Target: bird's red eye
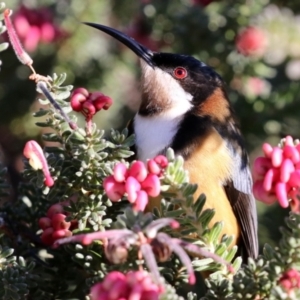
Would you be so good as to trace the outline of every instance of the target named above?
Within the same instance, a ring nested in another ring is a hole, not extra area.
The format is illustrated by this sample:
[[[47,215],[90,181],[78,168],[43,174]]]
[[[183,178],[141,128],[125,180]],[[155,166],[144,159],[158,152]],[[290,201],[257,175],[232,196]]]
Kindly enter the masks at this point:
[[[173,72],[175,78],[179,79],[183,79],[187,77],[187,70],[185,68],[181,67],[177,67]]]

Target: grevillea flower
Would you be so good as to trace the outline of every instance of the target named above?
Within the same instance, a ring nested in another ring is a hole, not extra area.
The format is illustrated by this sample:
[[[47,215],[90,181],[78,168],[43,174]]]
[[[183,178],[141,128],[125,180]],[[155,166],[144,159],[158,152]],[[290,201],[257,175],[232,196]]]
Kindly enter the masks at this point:
[[[113,102],[111,98],[105,95],[100,92],[95,92],[89,93],[86,89],[82,88],[77,88],[72,92],[70,102],[71,106],[74,111],[81,112],[85,117],[87,121],[91,120],[94,115],[99,111],[103,109],[106,110],[111,106]]]
[[[283,273],[282,275],[280,279],[279,278],[279,283],[288,294],[289,295],[291,295],[295,289],[299,289],[300,287],[300,275],[299,271],[293,268],[292,268]]]
[[[150,274],[145,271],[132,271],[125,274],[121,273],[117,271],[113,271],[106,275],[103,281],[92,286],[90,294],[92,300],[158,300],[160,295],[164,292],[164,287],[153,282]]]
[[[111,262],[117,264],[126,262],[128,255],[128,251],[133,248],[137,250],[140,260],[142,257],[146,265],[153,276],[154,282],[159,283],[160,272],[157,265],[157,261],[164,261],[169,260],[172,253],[176,254],[187,271],[189,284],[194,284],[196,279],[192,264],[187,252],[200,257],[207,257],[213,259],[215,262],[226,265],[229,271],[233,272],[233,267],[223,259],[217,255],[212,253],[207,250],[179,239],[171,237],[165,233],[158,231],[168,225],[174,229],[179,228],[179,224],[176,220],[169,218],[162,218],[154,221],[149,224],[149,219],[145,220],[138,221],[132,226],[133,230],[125,229],[117,229],[76,235],[68,238],[60,239],[55,241],[54,246],[56,247],[63,244],[73,242],[80,242],[85,245],[91,244],[94,240],[103,240],[105,257]],[[129,210],[125,213],[129,214]]]
[[[299,205],[295,205],[300,201],[298,199],[300,183],[300,144],[295,145],[292,137],[287,136],[281,146],[273,147],[266,143],[262,147],[265,157],[258,157],[255,161],[253,167],[253,172],[254,184],[253,188],[254,196],[259,200],[267,204],[273,204],[277,199],[281,206],[285,208],[289,206],[289,201],[292,200],[293,206],[291,206],[293,211],[298,212]]]
[[[36,141],[32,140],[26,143],[23,152],[24,156],[29,159],[29,163],[33,169],[37,170],[40,169],[43,171],[45,179],[44,181],[46,186],[50,187],[53,186],[54,182],[53,178],[51,176],[46,158],[45,157],[41,147],[40,146]]]
[[[160,182],[159,178],[168,164],[167,157],[160,155],[147,161],[147,166],[141,161],[136,161],[131,164],[130,168],[127,169],[126,165],[122,163],[118,163],[114,168],[113,174],[105,179],[103,183],[104,188],[107,195],[112,201],[119,201],[126,192],[128,201],[133,204],[133,208],[137,211],[143,211],[148,203],[148,197],[157,197],[160,193]]]
[[[68,35],[56,25],[54,23],[54,18],[53,14],[49,8],[43,7],[36,9],[30,9],[25,6],[21,6],[16,12],[13,17],[13,21],[18,35],[24,45],[24,48],[28,51],[34,51],[37,47],[40,42],[47,43],[51,43],[63,37]]]
[[[41,239],[44,244],[49,246],[53,244],[56,240],[72,236],[72,230],[77,227],[77,221],[73,220],[70,222],[66,221],[67,214],[64,210],[63,205],[58,203],[50,206],[47,212],[46,216],[39,219],[39,226],[43,231],[42,236],[41,234]]]
[[[265,51],[267,43],[267,39],[265,34],[260,28],[254,27],[248,27],[241,31],[241,33],[237,36],[236,43],[236,47],[239,52],[246,56],[261,56]]]
[[[10,18],[11,12],[11,10],[7,9],[6,8],[3,14],[4,16],[4,21],[6,26],[9,39],[17,57],[23,65],[32,65],[33,61],[26,51],[25,53],[18,36],[15,30]]]

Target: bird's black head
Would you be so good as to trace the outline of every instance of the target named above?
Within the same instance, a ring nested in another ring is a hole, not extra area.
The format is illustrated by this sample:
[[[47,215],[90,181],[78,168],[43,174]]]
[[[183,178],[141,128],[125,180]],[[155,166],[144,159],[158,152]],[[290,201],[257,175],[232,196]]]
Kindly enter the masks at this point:
[[[223,92],[223,82],[220,76],[210,67],[198,60],[190,56],[177,54],[153,52],[137,42],[123,33],[107,26],[91,23],[84,23],[98,29],[114,37],[125,45],[141,58],[142,72],[142,102],[138,113],[144,115],[152,115],[171,111],[170,115],[174,117],[185,112],[197,109],[212,95],[217,91]]]

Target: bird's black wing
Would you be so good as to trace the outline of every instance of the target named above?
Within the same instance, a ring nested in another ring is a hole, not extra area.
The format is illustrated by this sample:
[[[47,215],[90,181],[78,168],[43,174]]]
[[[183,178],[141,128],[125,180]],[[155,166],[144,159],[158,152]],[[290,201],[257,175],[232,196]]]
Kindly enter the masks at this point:
[[[231,179],[225,186],[226,193],[241,228],[241,237],[240,246],[243,250],[243,256],[249,256],[253,258],[256,258],[258,254],[257,220],[256,203],[252,193],[252,178],[248,163],[248,157],[244,146],[234,138],[236,136],[232,135],[233,138],[228,145],[233,161],[233,170]],[[233,143],[235,139],[236,143]]]
[[[257,214],[255,200],[252,194],[246,194],[236,189],[233,182],[229,182],[225,187],[226,194],[231,204],[240,226],[241,230],[241,239],[239,242],[239,246],[241,250],[241,255],[245,258],[249,257],[256,258],[258,254],[258,249],[257,226]]]

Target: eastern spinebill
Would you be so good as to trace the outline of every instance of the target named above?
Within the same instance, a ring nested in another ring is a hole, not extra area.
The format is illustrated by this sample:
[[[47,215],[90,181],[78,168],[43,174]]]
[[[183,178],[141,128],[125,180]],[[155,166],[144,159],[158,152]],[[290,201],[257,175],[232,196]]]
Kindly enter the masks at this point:
[[[255,200],[252,194],[252,180],[248,164],[248,157],[240,131],[222,79],[212,68],[191,56],[178,54],[153,52],[123,33],[107,26],[91,23],[84,23],[110,35],[128,47],[140,58],[142,71],[141,80],[141,103],[132,123],[132,128],[135,135],[135,143],[137,159],[144,161],[159,154],[163,154],[169,146],[173,148],[176,154],[182,156],[185,160],[184,167],[188,171],[191,184],[195,182],[198,186],[195,198],[203,192],[207,197],[205,208],[215,209],[215,215],[210,224],[224,220],[224,228],[223,233],[234,236],[234,243],[238,245],[244,258],[250,257],[254,258],[258,256],[257,216]],[[160,207],[159,200],[155,199],[149,202],[150,211],[154,206]]]

